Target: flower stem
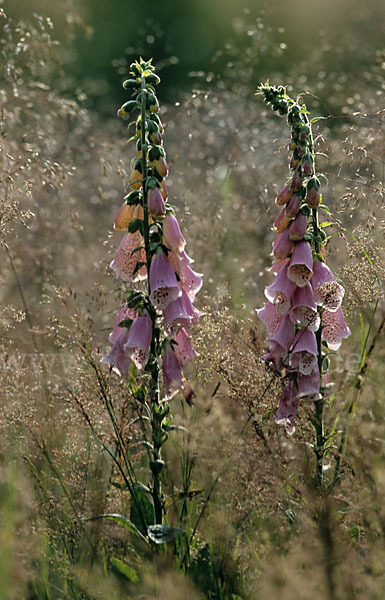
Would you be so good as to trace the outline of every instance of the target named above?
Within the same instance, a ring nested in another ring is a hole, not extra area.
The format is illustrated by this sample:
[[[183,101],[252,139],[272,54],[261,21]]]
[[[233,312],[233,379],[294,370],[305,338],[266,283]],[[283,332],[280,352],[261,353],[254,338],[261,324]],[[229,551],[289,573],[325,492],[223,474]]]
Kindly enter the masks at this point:
[[[152,489],[152,494],[155,516],[155,524],[162,524],[163,517],[161,484],[157,467],[161,460],[161,420],[159,406],[159,367],[157,357],[157,348],[156,339],[154,333],[156,329],[156,316],[152,318],[153,322],[151,346],[150,351],[151,377],[150,386],[152,438],[153,448],[152,452],[154,465],[152,472],[153,476]],[[151,253],[150,250],[150,231],[148,201],[147,176],[147,153],[146,130],[146,103],[145,78],[142,73],[141,80],[141,145],[142,185],[143,229],[143,234],[145,247],[148,289],[148,297],[151,293],[150,280]]]

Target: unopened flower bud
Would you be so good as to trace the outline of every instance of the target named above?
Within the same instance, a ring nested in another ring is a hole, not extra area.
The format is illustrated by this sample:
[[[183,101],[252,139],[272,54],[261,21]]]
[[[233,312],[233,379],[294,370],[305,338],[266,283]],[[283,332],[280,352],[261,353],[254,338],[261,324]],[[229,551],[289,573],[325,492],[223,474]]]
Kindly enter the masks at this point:
[[[285,209],[285,215],[290,219],[294,218],[297,214],[299,210],[301,202],[300,198],[297,194],[293,194],[287,205]]]
[[[299,212],[289,228],[289,236],[290,240],[297,241],[302,240],[306,232],[307,228],[307,217],[301,212]]]
[[[131,112],[137,107],[137,104],[135,100],[130,100],[122,105],[122,107],[118,110],[117,115],[121,117],[128,115]]]
[[[286,207],[284,204],[280,210],[274,221],[273,227],[275,232],[278,233],[282,233],[287,227],[290,221],[290,218],[286,216],[285,211]]]
[[[292,189],[291,189],[289,183],[282,188],[282,189],[277,196],[275,201],[277,205],[281,206],[287,203],[290,199],[293,193]]]
[[[165,213],[165,203],[159,188],[155,186],[148,190],[148,206],[150,214],[154,217],[159,217]]]

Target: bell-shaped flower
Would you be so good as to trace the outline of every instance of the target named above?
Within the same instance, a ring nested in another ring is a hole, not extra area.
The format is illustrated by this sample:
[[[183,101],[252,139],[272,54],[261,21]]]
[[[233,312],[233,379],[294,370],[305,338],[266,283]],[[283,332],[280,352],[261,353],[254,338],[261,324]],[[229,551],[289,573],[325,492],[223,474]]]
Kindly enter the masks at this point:
[[[332,312],[328,310],[325,310],[322,315],[322,339],[327,343],[330,350],[335,351],[341,346],[342,340],[350,336],[351,332],[345,320],[342,308],[340,306],[336,311]]]
[[[266,337],[271,338],[274,334],[277,329],[281,316],[278,312],[276,308],[272,303],[268,301],[265,306],[260,309],[256,310],[257,315],[258,317],[266,327]]]
[[[124,346],[128,338],[128,330],[124,328],[120,328],[120,332],[114,341],[113,345],[107,355],[102,358],[100,362],[108,363],[109,368],[121,376],[128,370],[131,364],[131,359],[127,352],[125,351]]]
[[[311,284],[314,292],[314,296],[317,304],[330,311],[333,312],[337,311],[342,302],[344,294],[344,288],[336,281],[332,272],[326,264],[318,261],[314,261],[313,270],[313,275],[311,280]]]
[[[150,300],[156,309],[164,310],[170,303],[178,298],[182,293],[177,282],[174,270],[163,252],[159,252],[152,259],[150,270],[150,290],[151,288]]]
[[[175,272],[180,276],[181,276],[183,269],[193,263],[195,260],[188,256],[184,249],[182,252],[178,252],[170,251],[167,257]]]
[[[161,156],[159,158],[151,161],[150,163],[156,170],[159,175],[163,178],[167,176],[168,172],[168,166],[165,158]]]
[[[171,250],[178,252],[183,252],[185,245],[185,240],[181,232],[179,224],[176,218],[172,213],[168,213],[165,218],[163,224],[163,234],[165,243],[167,247]]]
[[[289,230],[285,229],[282,233],[278,233],[273,243],[273,254],[275,259],[283,259],[289,256],[292,252],[294,248],[294,243],[289,237]]]
[[[170,344],[166,344],[165,351],[163,357],[162,365],[163,375],[163,380],[166,393],[166,399],[171,399],[179,390],[183,389],[181,366]]]
[[[295,217],[298,214],[301,203],[301,199],[297,194],[293,194],[287,205],[285,209],[285,213],[287,217],[291,219]]]
[[[138,280],[142,279],[146,277],[146,267],[142,266],[139,270],[135,272],[138,262],[145,263],[146,259],[145,250],[143,246],[143,242],[139,232],[133,233],[126,233],[121,240],[114,259],[110,264],[110,268],[114,270],[123,281],[131,282],[133,279]],[[142,248],[139,250],[135,250],[138,248]]]
[[[133,219],[135,214],[136,206],[134,205],[128,205],[125,201],[118,211],[114,219],[114,229],[121,231],[127,231],[128,225]]]
[[[137,190],[141,189],[142,185],[142,174],[140,170],[139,172],[139,169],[134,168],[131,172],[129,179],[129,184],[131,188],[132,189]]]
[[[137,313],[135,309],[130,308],[125,304],[120,310],[117,316],[114,324],[113,329],[109,337],[109,342],[114,343],[120,335],[123,329],[118,325],[122,322],[129,319],[133,320],[137,317]]]
[[[288,268],[287,274],[289,279],[299,287],[304,287],[310,280],[313,274],[313,262],[311,248],[309,243],[305,241],[300,241],[296,243]]]
[[[294,341],[292,350],[289,361],[290,366],[294,369],[298,369],[303,375],[310,375],[317,365],[317,343],[315,333],[307,328],[302,328],[296,335]]]
[[[278,371],[281,368],[289,353],[289,350],[294,340],[295,334],[295,328],[288,314],[281,317],[277,328],[273,336],[267,339],[266,342],[269,348],[269,352],[263,357],[264,362],[272,363]]]
[[[286,264],[279,272],[272,284],[266,287],[264,292],[266,297],[275,307],[278,313],[282,315],[286,314],[291,309],[291,300],[296,287],[294,283],[288,279],[288,264]]]
[[[316,365],[312,372],[308,375],[303,375],[300,371],[297,375],[297,391],[296,395],[297,399],[304,398],[311,401],[315,401],[321,399],[320,388],[321,383],[320,379],[320,375],[318,365]]]
[[[289,183],[282,188],[282,189],[277,196],[275,201],[277,205],[285,205],[290,199],[293,193],[292,189],[291,189]]]
[[[274,221],[273,226],[275,232],[278,233],[282,233],[287,227],[290,221],[290,218],[286,216],[285,211],[286,207],[284,204],[280,210]]]
[[[186,328],[189,329],[194,319],[194,308],[186,293],[182,291],[182,295],[167,306],[163,311],[165,331],[172,337],[182,328]]]
[[[160,184],[161,193],[164,200],[166,202],[168,198],[168,191],[166,181],[164,178]]]
[[[148,361],[152,334],[152,322],[150,317],[145,313],[143,313],[134,320],[129,330],[128,336],[123,348],[138,369],[143,369],[146,365]]]
[[[292,309],[290,313],[290,317],[294,324],[310,329],[315,332],[319,329],[320,323],[320,316],[317,310],[317,306],[314,297],[313,291],[309,282],[305,287],[297,287],[293,296]]]
[[[276,274],[280,272],[280,271],[285,265],[289,263],[290,259],[288,256],[287,258],[281,259],[273,263],[271,267],[268,269],[270,273],[271,272]]]
[[[297,412],[297,406],[296,395],[294,385],[290,382],[284,389],[281,396],[278,410],[274,417],[275,422],[279,425],[284,427],[288,435],[293,435],[295,431],[294,423]]]
[[[307,228],[307,217],[301,212],[297,214],[294,220],[290,225],[289,230],[289,238],[294,241],[298,241],[302,240],[306,232]]]
[[[165,214],[165,203],[161,192],[159,188],[155,186],[155,187],[149,189],[148,194],[148,205],[149,213],[154,217],[158,217]]]
[[[195,300],[196,295],[202,287],[203,279],[202,280],[203,275],[192,270],[190,266],[186,265],[182,270],[180,274],[180,285],[186,292],[192,302]]]
[[[194,350],[191,343],[190,338],[186,330],[182,328],[178,332],[173,338],[176,343],[173,347],[174,352],[177,358],[181,365],[185,365],[199,354]]]

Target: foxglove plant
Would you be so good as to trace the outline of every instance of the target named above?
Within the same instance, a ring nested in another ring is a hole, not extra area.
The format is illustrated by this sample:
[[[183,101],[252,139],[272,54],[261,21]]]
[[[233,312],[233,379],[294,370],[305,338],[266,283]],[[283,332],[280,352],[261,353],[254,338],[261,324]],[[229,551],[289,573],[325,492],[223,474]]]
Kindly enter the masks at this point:
[[[120,310],[110,337],[113,346],[102,361],[118,374],[136,382],[136,387],[131,386],[132,395],[142,403],[147,412],[146,420],[151,426],[151,441],[146,443],[149,453],[152,481],[149,487],[152,497],[156,526],[163,523],[164,507],[160,478],[164,465],[161,455],[161,450],[168,437],[168,431],[172,429],[169,400],[180,390],[190,402],[193,393],[191,386],[184,382],[182,369],[196,354],[191,343],[191,327],[200,315],[192,304],[202,284],[202,276],[191,269],[192,260],[185,252],[185,241],[172,207],[169,203],[166,182],[168,168],[163,142],[163,126],[158,114],[159,108],[155,87],[160,81],[150,61],[141,60],[131,64],[130,78],[122,84],[132,96],[117,112],[122,118],[139,110],[139,115],[135,122],[136,132],[132,139],[136,141],[137,154],[132,163],[128,193],[114,220],[115,229],[125,232],[110,266],[121,280],[131,287],[126,293],[126,303]],[[147,285],[136,288],[134,284],[145,280]]]
[[[283,86],[275,87],[265,84],[259,88],[267,104],[281,115],[286,115],[291,130],[290,157],[290,178],[276,197],[276,203],[280,208],[273,225],[276,236],[273,243],[273,255],[275,262],[271,270],[275,275],[275,280],[264,290],[268,303],[256,312],[266,328],[268,351],[263,357],[268,366],[283,380],[284,385],[279,407],[275,417],[276,423],[284,425],[289,434],[293,432],[298,400],[314,402],[313,422],[315,429],[316,478],[318,484],[322,484],[323,460],[325,445],[323,418],[324,400],[329,384],[325,384],[329,362],[328,355],[339,348],[343,339],[351,334],[346,324],[341,306],[344,290],[326,263],[326,250],[327,236],[324,229],[329,223],[319,223],[319,210],[328,210],[322,203],[320,179],[316,172],[314,141],[306,107],[291,99]]]

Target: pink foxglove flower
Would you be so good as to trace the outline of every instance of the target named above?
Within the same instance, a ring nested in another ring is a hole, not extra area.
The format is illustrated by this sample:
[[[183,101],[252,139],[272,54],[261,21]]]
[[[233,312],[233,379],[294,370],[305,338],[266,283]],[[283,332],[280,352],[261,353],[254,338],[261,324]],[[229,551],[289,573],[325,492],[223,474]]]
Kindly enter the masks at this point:
[[[298,373],[297,378],[297,399],[304,398],[309,400],[314,401],[321,399],[320,388],[320,375],[319,370],[317,365],[309,375],[304,375],[300,372]]]
[[[286,204],[290,199],[293,193],[292,189],[291,189],[289,183],[282,188],[282,189],[277,196],[275,201],[277,205],[286,205]]]
[[[317,311],[317,307],[311,285],[309,283],[305,286],[296,288],[293,298],[293,303],[290,315],[293,323],[302,327],[308,328],[315,332],[319,329],[320,323],[320,316]]]
[[[166,345],[166,349],[163,358],[162,366],[163,374],[163,379],[166,392],[166,399],[171,399],[179,390],[183,388],[182,376],[181,371],[181,366],[174,352],[171,347]]]
[[[330,350],[335,351],[339,349],[343,339],[350,336],[351,332],[345,320],[342,308],[340,306],[336,311],[332,312],[328,310],[324,310],[322,317],[322,339],[327,343]]]
[[[272,362],[276,369],[280,369],[289,353],[289,350],[294,340],[295,334],[295,328],[288,314],[281,317],[274,335],[267,339],[266,342],[269,347],[269,351],[263,358],[267,363]]]
[[[186,299],[186,293],[184,298],[183,295],[172,302],[165,308],[163,312],[165,329],[167,333],[173,337],[181,328],[189,329],[193,320],[193,310],[189,310],[191,306],[187,306]]]
[[[276,274],[280,272],[280,271],[285,265],[289,263],[290,259],[289,257],[282,259],[275,262],[272,265],[268,270],[271,272]]]
[[[192,302],[196,299],[194,298],[201,288],[203,283],[202,274],[193,271],[189,265],[186,265],[182,270],[180,274],[180,284],[184,291],[185,290],[189,297]]]
[[[144,313],[135,319],[130,328],[127,339],[124,345],[124,349],[138,369],[143,369],[146,365],[148,361],[152,334],[152,323],[151,318],[146,314]]]
[[[279,259],[283,259],[289,256],[292,252],[294,248],[294,243],[289,237],[289,230],[285,229],[282,233],[278,233],[273,243],[273,252],[274,258]]]
[[[114,343],[120,335],[123,330],[119,325],[122,321],[129,319],[134,320],[137,316],[137,312],[133,309],[132,309],[127,306],[123,306],[120,310],[117,316],[114,324],[113,329],[109,337],[109,342]]]
[[[131,282],[134,279],[140,280],[146,276],[146,270],[145,266],[142,267],[134,274],[138,262],[145,262],[146,258],[142,240],[139,231],[135,233],[126,233],[121,240],[114,259],[110,264],[110,268],[114,270],[123,281]],[[134,252],[135,249],[141,247],[139,251]]]
[[[278,313],[282,315],[286,314],[291,309],[291,300],[296,287],[294,283],[288,279],[288,265],[286,264],[279,272],[272,284],[265,288],[265,296],[275,307]]]
[[[290,356],[289,363],[292,368],[297,369],[304,375],[310,375],[317,365],[317,341],[314,332],[309,329],[301,329],[296,335],[293,346],[292,352]]]
[[[161,192],[159,188],[155,186],[155,187],[149,189],[148,194],[148,205],[149,213],[154,217],[158,217],[165,214],[166,209],[164,200]]]
[[[293,435],[295,431],[294,423],[297,412],[297,406],[296,395],[294,387],[292,383],[289,383],[284,389],[281,396],[278,410],[274,417],[275,422],[279,425],[284,427],[288,435]]]
[[[285,209],[285,213],[287,217],[291,219],[296,217],[295,216],[298,214],[301,203],[301,199],[297,194],[293,194]]]
[[[157,309],[163,310],[167,307],[169,303],[177,299],[182,293],[178,285],[174,271],[166,256],[161,252],[154,256],[151,263],[150,272],[150,290],[151,288],[150,300]]]
[[[126,231],[130,222],[131,222],[134,217],[136,206],[134,205],[128,205],[125,201],[118,211],[114,219],[114,229],[121,231]]]
[[[183,252],[185,245],[185,240],[181,232],[179,224],[176,218],[172,213],[168,213],[164,219],[163,228],[163,234],[166,246],[171,250],[178,252]]]
[[[296,243],[289,265],[287,274],[289,279],[299,287],[304,287],[310,280],[313,274],[313,262],[311,248],[309,243],[305,241],[301,241]]]
[[[286,208],[285,204],[280,210],[277,216],[274,221],[273,226],[275,232],[278,233],[282,233],[287,227],[290,221],[290,217],[287,217],[285,213]]]
[[[170,251],[167,257],[175,272],[180,276],[184,268],[188,266],[194,262],[194,259],[188,256],[184,249],[183,251],[179,253],[172,251]]]
[[[307,192],[306,201],[307,205],[312,208],[316,208],[319,206],[320,202],[320,195],[319,191],[316,190],[314,186]]]
[[[174,352],[179,362],[183,366],[198,355],[192,346],[189,336],[185,329],[180,329],[177,334],[173,338],[176,343],[173,347]]]
[[[314,271],[311,282],[317,304],[332,312],[336,312],[341,305],[344,294],[344,288],[336,281],[332,272],[326,264],[318,261],[314,261],[313,270]]]
[[[265,306],[260,309],[256,310],[258,318],[262,321],[266,328],[266,334],[267,338],[271,338],[275,333],[277,329],[281,316],[278,312],[276,308],[272,303],[268,301]]]
[[[114,341],[114,343],[107,355],[102,358],[100,362],[108,363],[109,368],[121,376],[127,371],[131,364],[131,360],[128,354],[124,349],[124,344],[126,343],[128,336],[128,330],[120,328],[120,333]]]
[[[294,220],[291,224],[289,228],[289,235],[290,239],[294,241],[298,241],[302,240],[306,232],[307,228],[307,217],[301,212],[297,214]]]

